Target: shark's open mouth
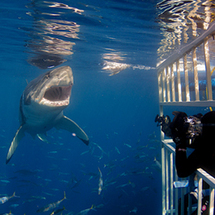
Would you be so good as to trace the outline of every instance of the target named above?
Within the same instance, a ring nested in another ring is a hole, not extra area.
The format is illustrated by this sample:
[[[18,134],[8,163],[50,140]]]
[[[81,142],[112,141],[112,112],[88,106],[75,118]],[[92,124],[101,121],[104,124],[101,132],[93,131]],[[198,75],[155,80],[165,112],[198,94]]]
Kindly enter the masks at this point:
[[[67,106],[69,104],[69,100],[70,98],[72,85],[68,85],[70,86],[55,86],[48,88],[44,94],[44,95],[40,103],[45,104],[43,105],[54,106]]]

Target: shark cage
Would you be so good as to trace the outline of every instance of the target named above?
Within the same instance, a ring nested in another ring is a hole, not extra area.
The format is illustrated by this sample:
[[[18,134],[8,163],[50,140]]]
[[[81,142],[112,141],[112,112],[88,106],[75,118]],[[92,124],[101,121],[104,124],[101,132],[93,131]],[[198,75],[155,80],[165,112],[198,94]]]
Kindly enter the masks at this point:
[[[215,72],[213,76],[213,72],[215,69],[215,63],[213,66],[213,56],[215,56],[215,50],[212,49],[215,47],[215,42],[214,38],[215,34],[215,23],[214,21],[206,31],[190,43],[180,48],[170,56],[157,67],[159,98],[159,106],[160,116],[165,116],[164,110],[178,110],[175,108],[187,107],[196,108],[206,108],[215,106],[215,79]],[[194,175],[184,179],[178,178],[175,168],[175,145],[172,139],[166,137],[161,130],[161,145],[162,179],[162,214],[178,214],[178,201],[181,197],[181,214],[184,214],[184,195],[193,190]],[[198,186],[197,192],[198,198],[198,203],[195,205],[191,205],[191,198],[188,199],[188,209],[187,213],[190,214],[197,208],[197,214],[200,215],[202,208],[202,185],[204,180],[210,187],[209,192],[209,213],[210,215],[214,214],[214,200],[215,178],[210,175],[202,169],[197,169],[196,173]],[[178,188],[177,188],[176,183],[184,184]]]

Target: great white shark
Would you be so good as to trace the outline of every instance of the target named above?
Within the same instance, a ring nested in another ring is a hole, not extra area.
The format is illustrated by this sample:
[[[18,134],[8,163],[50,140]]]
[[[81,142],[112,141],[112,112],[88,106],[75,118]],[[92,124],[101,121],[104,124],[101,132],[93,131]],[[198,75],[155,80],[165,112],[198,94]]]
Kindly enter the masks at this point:
[[[19,116],[20,126],[17,131],[12,141],[7,155],[6,162],[7,164],[9,162],[22,138],[25,136],[25,131],[31,134],[33,138],[37,136],[41,139],[45,135],[47,131],[54,127],[60,129],[67,130],[80,139],[87,145],[89,144],[89,139],[86,133],[73,121],[65,116],[64,117],[63,111],[70,103],[71,90],[73,85],[73,74],[71,68],[68,66],[63,66],[47,72],[41,75],[30,82],[25,89],[21,97],[20,102],[20,112]]]

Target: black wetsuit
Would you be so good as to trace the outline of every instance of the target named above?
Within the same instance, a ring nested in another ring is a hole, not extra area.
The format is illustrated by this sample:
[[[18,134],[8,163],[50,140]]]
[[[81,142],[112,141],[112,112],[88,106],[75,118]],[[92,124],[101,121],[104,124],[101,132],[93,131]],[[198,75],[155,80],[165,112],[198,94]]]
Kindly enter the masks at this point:
[[[201,168],[203,169],[210,174],[214,176],[215,176],[214,167],[215,169],[215,161],[214,150],[210,151],[200,148],[195,149],[189,157],[187,157],[186,152],[187,151],[182,150],[178,150],[181,148],[177,147],[176,148],[176,165],[177,173],[179,177],[186,177],[192,174],[197,168]],[[190,195],[191,199],[192,204],[196,204],[198,199],[196,197],[192,191],[191,193],[187,193],[184,197],[184,215],[188,214],[187,213],[188,201]],[[209,196],[204,196],[202,202],[202,209],[206,203],[207,206],[209,200]],[[178,214],[181,214],[181,199],[179,199],[179,205],[178,209],[179,209]],[[208,214],[209,208],[208,208],[200,214],[204,215],[203,214],[205,215]],[[209,188],[208,184],[204,183],[203,184],[203,189],[209,189]],[[192,213],[192,215],[193,215],[197,214],[197,210]]]
[[[190,175],[195,172],[198,168],[202,168],[203,169],[213,176],[215,177],[215,151],[212,147],[211,150],[200,146],[196,149],[187,157],[187,154],[185,150],[180,150],[180,145],[177,145],[176,148],[176,165],[177,173],[179,177],[186,177]],[[215,145],[215,140],[213,144]],[[204,142],[201,144],[204,145]]]
[[[177,173],[179,177],[186,177],[190,175],[195,172],[198,168],[202,168],[203,169],[207,172],[214,177],[215,177],[215,111],[213,111],[208,113],[203,116],[201,121],[203,125],[202,136],[197,138],[195,141],[196,141],[196,147],[194,151],[188,156],[187,157],[186,146],[186,139],[182,138],[181,137],[182,141],[177,142],[176,149],[176,167]],[[187,206],[188,196],[190,194],[186,194],[185,199],[185,209],[184,214],[187,214],[186,210]],[[203,183],[203,189],[208,189],[208,185],[205,183]],[[206,211],[201,214],[207,214],[207,211]],[[195,201],[192,195],[192,199],[194,203]],[[180,205],[180,200],[179,203]]]

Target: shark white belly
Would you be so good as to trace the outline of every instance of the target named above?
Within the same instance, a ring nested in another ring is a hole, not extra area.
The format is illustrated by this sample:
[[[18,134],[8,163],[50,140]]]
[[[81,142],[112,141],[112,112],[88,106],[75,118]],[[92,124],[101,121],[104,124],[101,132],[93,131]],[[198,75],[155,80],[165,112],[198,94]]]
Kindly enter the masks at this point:
[[[68,66],[64,66],[53,70],[41,75],[29,83],[23,93],[20,100],[20,126],[15,135],[11,144],[7,155],[6,162],[7,164],[9,162],[17,147],[19,143],[24,136],[26,132],[30,133],[33,137],[37,135],[43,135],[49,130],[54,127],[58,129],[63,129],[75,134],[80,139],[87,145],[89,144],[89,139],[85,132],[78,126],[75,122],[63,115],[63,110],[68,106],[70,101],[71,91],[73,83],[73,76],[71,68]]]

